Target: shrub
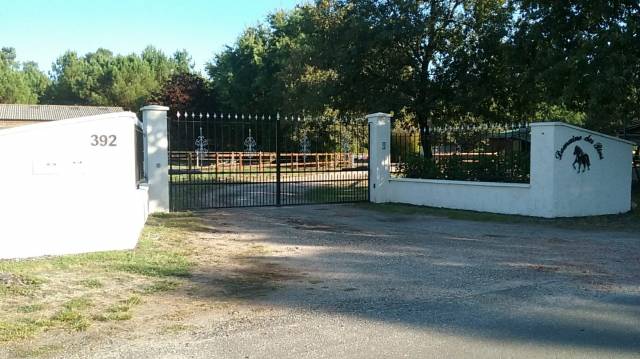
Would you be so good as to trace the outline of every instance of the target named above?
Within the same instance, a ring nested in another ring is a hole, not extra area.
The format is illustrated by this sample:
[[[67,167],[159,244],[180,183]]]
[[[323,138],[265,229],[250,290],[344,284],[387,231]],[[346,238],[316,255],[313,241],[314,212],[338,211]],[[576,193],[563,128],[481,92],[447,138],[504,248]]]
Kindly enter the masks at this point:
[[[466,181],[501,182],[528,182],[530,174],[529,153],[512,152],[514,153],[481,156],[473,158],[467,158],[457,155],[452,155],[438,160],[428,159],[416,154],[407,156],[400,166],[400,172],[403,177],[410,178],[457,180]]]
[[[469,180],[469,176],[468,165],[464,161],[462,157],[455,155],[453,155],[440,161],[439,161],[438,165],[442,168],[443,175],[443,179],[450,180]]]
[[[400,164],[400,171],[403,176],[409,178],[437,179],[443,177],[439,167],[437,165],[434,160],[429,160],[417,154],[411,154],[406,156],[405,161]]]

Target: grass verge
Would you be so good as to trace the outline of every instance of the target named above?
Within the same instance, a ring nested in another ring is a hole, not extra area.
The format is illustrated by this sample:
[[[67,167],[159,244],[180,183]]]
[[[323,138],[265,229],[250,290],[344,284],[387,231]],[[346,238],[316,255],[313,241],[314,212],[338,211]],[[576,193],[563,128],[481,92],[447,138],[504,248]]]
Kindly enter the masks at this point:
[[[190,257],[192,251],[187,238],[195,232],[204,230],[201,220],[189,213],[157,215],[150,217],[136,248],[129,251],[116,251],[22,260],[0,260],[0,344],[32,338],[51,329],[62,329],[74,331],[83,331],[100,322],[130,320],[134,314],[134,308],[143,301],[142,296],[178,289],[185,277],[189,276],[193,264]]]

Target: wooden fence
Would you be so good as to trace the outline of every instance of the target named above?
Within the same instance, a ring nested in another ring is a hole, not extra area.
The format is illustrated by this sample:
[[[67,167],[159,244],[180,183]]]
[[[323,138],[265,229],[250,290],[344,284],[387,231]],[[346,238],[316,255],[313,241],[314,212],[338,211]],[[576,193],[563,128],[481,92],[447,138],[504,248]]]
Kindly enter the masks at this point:
[[[276,152],[215,152],[200,154],[184,151],[171,152],[171,160],[174,170],[184,170],[189,171],[197,169],[204,169],[219,172],[254,170],[263,171],[276,168]],[[369,156],[350,153],[280,153],[280,166],[283,171],[337,169],[358,167],[366,164]]]

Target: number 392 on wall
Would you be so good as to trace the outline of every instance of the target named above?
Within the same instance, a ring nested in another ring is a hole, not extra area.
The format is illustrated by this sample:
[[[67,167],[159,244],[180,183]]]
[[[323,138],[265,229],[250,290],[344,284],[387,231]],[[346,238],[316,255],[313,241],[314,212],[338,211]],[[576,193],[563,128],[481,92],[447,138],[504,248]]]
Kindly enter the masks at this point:
[[[117,146],[117,136],[115,135],[91,135],[91,146],[109,147],[113,147]]]

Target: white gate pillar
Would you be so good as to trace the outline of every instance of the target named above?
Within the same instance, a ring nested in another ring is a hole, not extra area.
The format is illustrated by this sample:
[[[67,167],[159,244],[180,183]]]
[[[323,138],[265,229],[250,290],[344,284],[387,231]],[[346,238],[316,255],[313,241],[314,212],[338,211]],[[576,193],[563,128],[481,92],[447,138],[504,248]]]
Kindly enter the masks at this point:
[[[168,107],[155,105],[149,105],[141,108],[143,121],[144,133],[145,154],[144,159],[149,189],[149,213],[164,212],[168,212],[170,208],[169,189],[168,143],[168,128],[167,115]]]
[[[390,150],[391,128],[391,115],[384,113],[374,113],[366,116],[369,124],[370,133],[369,146],[369,185],[370,201],[374,203],[382,203],[386,202],[386,197],[384,194],[385,184],[390,180]]]

